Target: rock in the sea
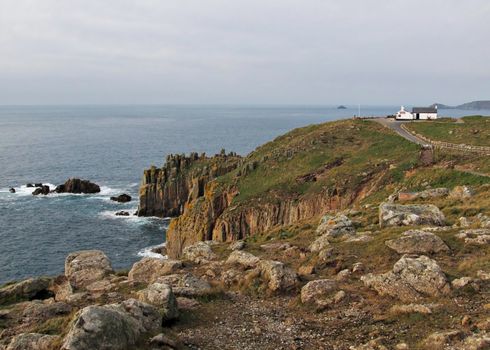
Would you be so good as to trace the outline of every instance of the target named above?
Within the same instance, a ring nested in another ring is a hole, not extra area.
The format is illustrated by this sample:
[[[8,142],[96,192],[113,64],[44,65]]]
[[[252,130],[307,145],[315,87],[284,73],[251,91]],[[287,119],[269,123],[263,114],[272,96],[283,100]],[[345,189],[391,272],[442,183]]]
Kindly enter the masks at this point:
[[[41,299],[45,299],[49,297],[53,294],[49,289],[52,282],[52,278],[42,277],[37,278],[31,278],[14,284],[8,285],[0,289],[0,305],[16,301],[26,300]]]
[[[382,203],[379,208],[379,221],[380,227],[393,226],[429,225],[443,226],[445,222],[444,214],[435,206],[430,204],[410,205],[404,205],[388,203]]]
[[[114,214],[117,216],[130,216],[130,213],[126,211],[119,211]]]
[[[301,303],[315,303],[332,295],[337,289],[337,281],[330,279],[321,279],[308,282],[301,290]]]
[[[163,259],[146,257],[139,261],[135,263],[131,269],[128,274],[128,280],[133,282],[148,283],[152,283],[156,281],[159,277],[171,274],[174,274],[183,267],[182,262],[179,260]]]
[[[172,288],[173,293],[177,296],[190,297],[195,297],[200,296],[207,295],[212,293],[212,288],[208,282],[189,273],[185,274],[176,274],[159,277],[156,282],[160,283],[169,284]]]
[[[282,262],[269,260],[261,260],[258,265],[258,268],[262,277],[264,277],[268,282],[268,289],[273,292],[284,291],[293,288],[297,285],[298,279],[296,272],[290,268],[284,265]]]
[[[244,251],[238,250],[234,250],[229,256],[226,262],[228,264],[237,264],[242,266],[245,268],[255,268],[258,263],[260,259],[256,256],[250,253]]]
[[[111,195],[110,200],[115,201],[121,203],[126,203],[131,201],[132,199],[132,197],[126,194],[122,194],[118,196],[112,196]]]
[[[100,188],[98,185],[87,180],[83,180],[76,178],[71,178],[63,184],[56,187],[55,192],[60,193],[68,193],[80,194],[82,193],[87,194],[100,193]]]
[[[392,271],[378,275],[370,274],[360,277],[365,285],[375,290],[381,295],[388,295],[399,299],[406,302],[411,302],[416,301],[423,297],[430,296],[442,296],[450,293],[450,284],[445,275],[437,263],[433,260],[423,255],[418,257],[406,255],[399,260],[395,264]]]
[[[59,341],[60,337],[55,335],[51,335],[35,333],[22,333],[15,336],[11,341],[6,350],[50,350],[55,348],[55,344]]]
[[[15,188],[10,188],[9,191],[11,193],[16,193],[16,192]]]
[[[137,293],[139,300],[152,305],[158,308],[162,315],[164,321],[168,321],[176,319],[178,316],[178,310],[176,298],[173,293],[172,289],[168,284],[158,283],[152,283],[147,288],[142,290]]]
[[[113,273],[110,261],[106,255],[102,251],[96,250],[87,250],[85,251],[80,251],[69,254],[65,260],[65,275],[74,289],[80,289],[104,278]]]
[[[448,252],[449,248],[441,238],[432,233],[419,230],[410,230],[402,233],[401,237],[386,241],[385,244],[390,248],[401,254],[427,254],[443,252]]]
[[[42,186],[35,189],[32,193],[34,195],[48,195],[50,192],[50,187],[47,185],[42,185]]]
[[[216,259],[217,256],[213,252],[210,246],[207,242],[198,242],[198,243],[185,247],[183,251],[183,258],[198,264],[205,263],[209,262],[211,260]]]
[[[69,332],[66,337],[62,346],[62,350],[82,350],[105,349],[116,349],[125,350],[134,349],[141,336],[148,333],[156,333],[161,330],[162,319],[157,309],[150,305],[133,299],[129,299],[119,304],[100,306],[88,306],[78,312]]]
[[[333,216],[329,215],[323,216],[319,225],[316,230],[317,235],[327,235],[332,238],[336,238],[345,235],[350,235],[355,234],[355,229],[351,220],[346,216],[342,214]]]
[[[26,186],[27,188],[31,188],[36,187],[31,183],[27,183]]]

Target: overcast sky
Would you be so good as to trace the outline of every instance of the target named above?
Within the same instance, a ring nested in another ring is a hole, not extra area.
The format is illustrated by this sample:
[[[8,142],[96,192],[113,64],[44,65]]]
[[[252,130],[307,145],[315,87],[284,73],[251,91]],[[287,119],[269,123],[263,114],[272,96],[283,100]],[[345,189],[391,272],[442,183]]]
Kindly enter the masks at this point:
[[[479,99],[490,99],[490,0],[168,0],[0,0],[0,104],[144,104],[191,103],[268,104],[429,104],[433,102],[456,104]]]

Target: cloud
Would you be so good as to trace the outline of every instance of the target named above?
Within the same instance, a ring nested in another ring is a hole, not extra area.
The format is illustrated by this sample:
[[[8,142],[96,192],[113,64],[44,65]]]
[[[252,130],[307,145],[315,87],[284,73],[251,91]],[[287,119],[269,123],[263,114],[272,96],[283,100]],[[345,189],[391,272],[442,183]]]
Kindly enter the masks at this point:
[[[490,4],[485,0],[458,1],[454,0],[391,0],[349,0],[340,2],[332,0],[206,0],[158,1],[154,0],[56,1],[0,0],[0,104],[27,103],[332,103],[429,103],[436,99],[453,103],[475,98],[490,98],[481,94],[490,90],[490,47],[488,43]]]

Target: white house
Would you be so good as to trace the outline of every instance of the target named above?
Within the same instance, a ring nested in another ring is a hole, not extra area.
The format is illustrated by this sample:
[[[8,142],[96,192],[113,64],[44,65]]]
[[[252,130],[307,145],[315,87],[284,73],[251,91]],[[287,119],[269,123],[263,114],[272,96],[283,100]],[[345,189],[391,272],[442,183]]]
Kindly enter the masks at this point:
[[[395,119],[400,120],[430,120],[437,119],[438,115],[437,106],[433,107],[414,107],[411,112],[406,111],[402,105],[401,108],[395,115]]]

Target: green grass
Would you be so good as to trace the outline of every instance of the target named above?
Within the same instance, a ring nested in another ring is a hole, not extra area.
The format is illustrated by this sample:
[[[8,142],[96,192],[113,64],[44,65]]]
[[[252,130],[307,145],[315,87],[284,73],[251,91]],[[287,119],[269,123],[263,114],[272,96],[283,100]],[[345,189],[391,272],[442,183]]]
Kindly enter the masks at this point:
[[[464,123],[451,123],[444,120],[410,123],[404,124],[410,129],[433,140],[461,144],[480,146],[490,146],[490,117],[476,116],[463,117]]]

